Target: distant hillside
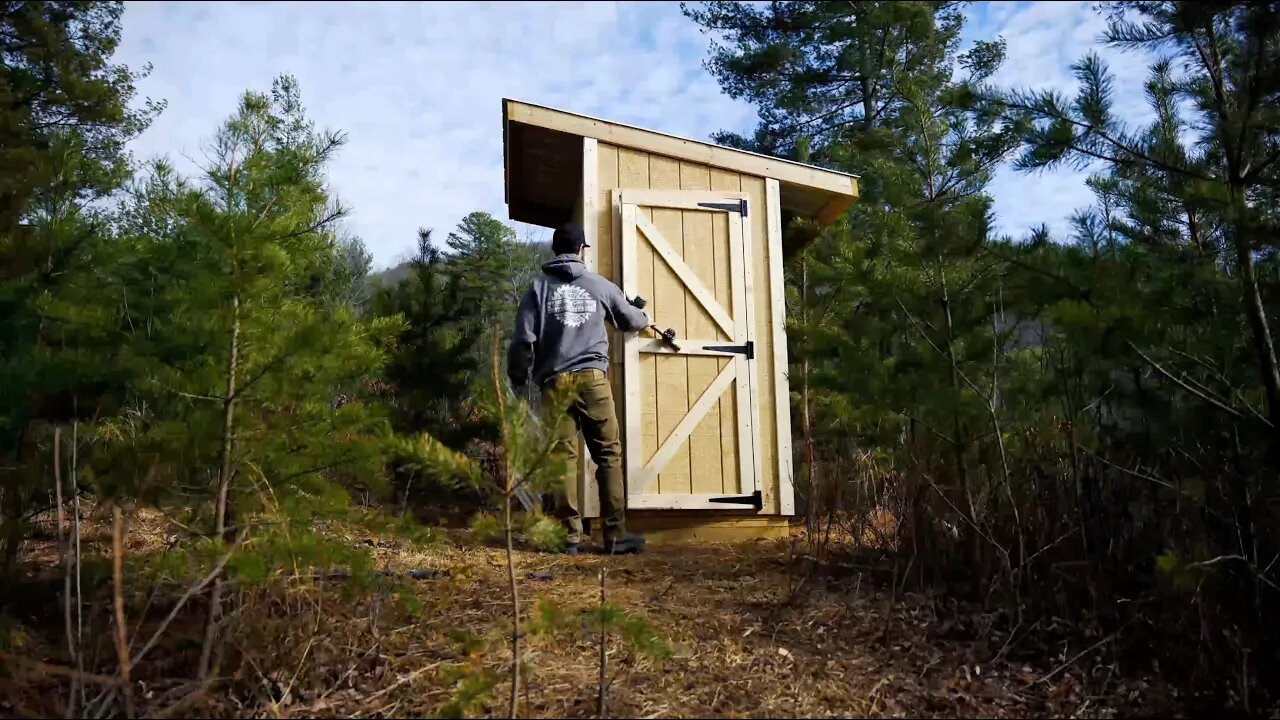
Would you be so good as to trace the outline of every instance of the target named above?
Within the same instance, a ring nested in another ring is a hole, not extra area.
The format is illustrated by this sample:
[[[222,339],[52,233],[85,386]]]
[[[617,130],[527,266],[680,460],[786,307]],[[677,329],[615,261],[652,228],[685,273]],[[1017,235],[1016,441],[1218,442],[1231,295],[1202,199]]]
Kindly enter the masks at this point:
[[[389,287],[397,285],[410,275],[411,267],[411,261],[404,261],[394,266],[377,272],[372,272],[369,276],[369,282],[374,287]]]
[[[372,287],[391,287],[397,285],[406,279],[411,271],[411,260],[406,260],[394,266],[369,274],[369,281]],[[549,242],[532,243],[537,248],[539,256],[548,258],[552,257],[551,247]]]

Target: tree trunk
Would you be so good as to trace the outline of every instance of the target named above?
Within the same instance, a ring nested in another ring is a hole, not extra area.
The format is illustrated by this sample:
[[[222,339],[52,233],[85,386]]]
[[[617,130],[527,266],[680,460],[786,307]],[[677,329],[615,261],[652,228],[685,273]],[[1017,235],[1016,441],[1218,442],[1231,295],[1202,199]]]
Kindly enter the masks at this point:
[[[231,337],[228,349],[228,369],[225,394],[221,459],[215,514],[215,531],[219,538],[226,540],[228,531],[228,498],[232,472],[232,464],[234,444],[234,413],[236,402],[236,378],[239,360],[240,304],[238,294],[233,300],[233,317]]]
[[[598,713],[601,718],[607,717],[607,684],[606,679],[607,657],[607,637],[604,619],[605,615],[606,593],[605,587],[606,567],[602,564],[599,572],[600,590],[599,604],[600,618],[600,633],[598,655]]]
[[[70,661],[75,665],[78,654],[73,630],[71,536],[69,532],[64,536],[65,514],[65,501],[62,485],[61,456],[61,424],[54,426],[53,445],[53,468],[55,491],[57,536],[60,558],[63,565],[63,595],[64,629]],[[70,683],[67,710],[69,716],[76,716],[75,702],[78,692],[79,677],[73,676]]]
[[[521,659],[519,597],[514,565],[513,538],[511,510],[512,506],[512,494],[510,490],[505,496],[504,509],[504,517],[509,587],[513,611],[511,690],[509,700],[509,717],[517,718],[519,686],[521,681],[520,674]],[[507,484],[509,491],[511,483],[508,479]]]
[[[15,580],[17,571],[17,561],[24,534],[23,527],[23,518],[25,507],[23,488],[23,477],[16,469],[3,472],[5,483],[1,489],[4,502],[4,517],[1,526],[5,528],[3,570],[3,582],[8,583]],[[24,456],[25,428],[19,428],[15,448],[16,466],[23,467],[28,459]]]
[[[112,503],[113,524],[113,555],[112,559],[113,575],[113,602],[115,622],[115,640],[121,685],[125,704],[125,718],[134,718],[133,690],[130,677],[131,669],[124,600],[123,556],[125,548],[124,541],[125,532],[123,512],[117,501]]]
[[[942,304],[946,325],[946,354],[950,369],[950,377],[953,394],[959,410],[962,392],[960,372],[955,352],[953,320],[951,310],[949,292],[944,271],[940,260],[939,269],[940,286],[942,291]],[[952,416],[953,439],[961,489],[965,493],[966,502],[971,500],[969,489],[967,471],[962,440],[962,426],[959,412],[954,412]]]
[[[492,343],[492,380],[498,406],[498,413],[503,444],[502,483],[504,502],[504,529],[509,588],[513,617],[513,623],[511,639],[512,649],[511,686],[509,700],[509,718],[517,718],[520,682],[521,648],[521,635],[518,585],[516,579],[513,541],[512,504],[516,489],[516,480],[511,457],[511,446],[500,374],[499,338],[501,334],[501,326],[495,326]]]
[[[1280,371],[1273,341],[1259,289],[1252,253],[1251,233],[1246,230],[1243,218],[1237,217],[1235,237],[1235,246],[1240,275],[1241,288],[1248,321],[1252,332],[1254,348],[1258,358],[1262,382],[1267,402],[1269,418],[1272,424],[1272,453],[1280,456]],[[1233,203],[1238,213],[1245,212],[1238,197],[1239,190],[1233,190]]]
[[[232,463],[234,444],[234,413],[236,401],[236,377],[239,359],[240,303],[238,295],[233,298],[233,316],[231,337],[228,349],[228,368],[224,409],[221,461],[215,511],[215,536],[226,541],[228,530],[228,499],[232,473]],[[223,580],[219,576],[212,588],[209,612],[205,630],[204,643],[199,663],[198,678],[203,682],[210,672],[214,646],[217,640],[217,626],[220,620]]]
[[[959,364],[955,351],[954,328],[949,292],[943,261],[939,258],[939,275],[946,328],[946,354],[950,369],[951,383],[956,410],[952,413],[953,438],[956,469],[963,498],[970,514],[970,523],[963,523],[959,526],[964,529],[964,546],[968,562],[977,579],[970,587],[970,591],[976,599],[987,582],[987,570],[977,531],[967,526],[978,522],[970,486],[965,455],[966,444],[960,415],[962,388]]]
[[[814,444],[812,428],[810,392],[810,367],[809,348],[805,346],[802,350],[802,407],[801,420],[802,438],[805,454],[805,464],[809,496],[806,523],[808,536],[811,540],[816,529],[817,495]],[[809,328],[808,284],[808,250],[801,257],[801,302],[802,322],[807,335]]]
[[[83,648],[83,596],[81,584],[82,571],[81,554],[81,511],[79,499],[78,474],[78,419],[73,424],[73,437],[72,442],[70,475],[73,504],[72,537],[74,541],[75,581],[74,589],[76,626],[75,644],[77,648],[76,661],[77,672],[84,674],[84,653],[78,649]],[[83,708],[87,700],[84,683],[78,682],[80,707]]]

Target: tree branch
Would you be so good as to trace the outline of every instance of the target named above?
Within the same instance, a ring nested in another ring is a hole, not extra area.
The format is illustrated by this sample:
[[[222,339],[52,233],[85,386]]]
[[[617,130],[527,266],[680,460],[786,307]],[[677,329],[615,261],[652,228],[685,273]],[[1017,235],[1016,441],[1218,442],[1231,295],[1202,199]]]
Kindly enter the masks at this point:
[[[190,585],[139,652],[133,657],[133,665],[139,663],[148,652],[155,647],[164,632],[173,621],[191,597],[200,592],[220,574],[236,550],[240,547],[248,532],[248,528],[244,528],[232,546],[206,576],[198,582]]]
[[[1248,419],[1248,416],[1229,406],[1220,400],[1212,397],[1196,389],[1181,379],[1171,374],[1142,351],[1131,341],[1127,341],[1128,346],[1132,349],[1158,372],[1187,391],[1211,404],[1230,415],[1239,419]],[[1267,419],[1257,418],[1268,427],[1273,426]]]
[[[1143,162],[1167,172],[1187,176],[1206,182],[1219,182],[1219,180],[1193,171],[1185,167],[1176,167],[1148,155],[1140,150],[1118,140],[1105,131],[1089,123],[1080,121],[1062,113],[1046,111],[1024,103],[1000,100],[1001,104],[1013,109],[1031,113],[1047,119],[1063,121],[1084,131],[1083,135],[1073,138],[1071,150],[1093,158],[1120,165],[1132,164],[1136,162]],[[1127,160],[1089,150],[1080,145],[1079,140],[1088,135],[1096,136],[1123,153],[1133,157]]]

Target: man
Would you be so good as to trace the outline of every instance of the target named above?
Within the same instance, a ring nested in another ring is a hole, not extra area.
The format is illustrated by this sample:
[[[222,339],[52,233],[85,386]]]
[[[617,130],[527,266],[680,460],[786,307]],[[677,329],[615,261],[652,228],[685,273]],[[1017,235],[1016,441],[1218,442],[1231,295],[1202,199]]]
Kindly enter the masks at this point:
[[[531,377],[546,397],[553,389],[573,384],[574,397],[558,427],[557,449],[566,454],[572,468],[576,467],[578,434],[580,430],[596,467],[603,531],[604,550],[608,555],[638,552],[644,545],[644,537],[624,532],[625,496],[620,435],[611,388],[606,373],[608,366],[608,338],[605,321],[622,331],[638,331],[650,325],[642,297],[628,301],[618,287],[598,274],[588,272],[582,260],[587,245],[582,228],[570,223],[554,231],[552,247],[557,256],[542,266],[543,274],[535,279],[520,303],[508,352],[508,375],[514,389],[523,388]],[[575,474],[571,471],[565,478],[564,497],[558,514],[568,527],[567,553],[576,554],[583,537],[580,500]]]

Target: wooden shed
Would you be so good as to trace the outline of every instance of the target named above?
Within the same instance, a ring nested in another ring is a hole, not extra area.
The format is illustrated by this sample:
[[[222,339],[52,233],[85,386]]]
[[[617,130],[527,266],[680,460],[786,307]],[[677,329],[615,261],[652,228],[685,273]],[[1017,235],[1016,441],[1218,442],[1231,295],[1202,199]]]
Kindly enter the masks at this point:
[[[857,196],[856,176],[512,100],[503,99],[505,197],[511,219],[551,228],[574,219],[582,224],[591,247],[584,258],[589,268],[618,284],[629,297],[643,296],[656,325],[677,331],[678,353],[647,333],[617,335],[611,340],[611,375],[623,436],[630,528],[650,533],[651,541],[756,537],[784,534],[794,511],[791,429],[782,260],[784,223],[799,215],[826,225],[845,211]],[[593,464],[586,458],[579,469],[585,518],[599,517]]]

